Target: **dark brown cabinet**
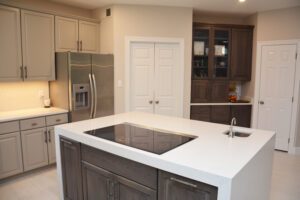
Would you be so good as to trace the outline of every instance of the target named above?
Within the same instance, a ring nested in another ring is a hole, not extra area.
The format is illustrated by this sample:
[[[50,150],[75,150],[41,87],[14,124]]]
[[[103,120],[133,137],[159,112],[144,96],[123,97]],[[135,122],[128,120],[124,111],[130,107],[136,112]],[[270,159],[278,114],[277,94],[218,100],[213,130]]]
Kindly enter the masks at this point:
[[[173,174],[162,171],[159,171],[159,187],[158,200],[184,200],[217,200],[217,195],[218,191],[217,187],[212,186],[192,180]]]
[[[237,126],[245,127],[249,127],[251,126],[251,122],[252,106],[250,105],[222,105],[204,106],[200,105],[198,106],[191,106],[191,113],[190,118],[194,120],[204,121],[216,123],[226,124],[230,124],[231,119],[234,117],[237,119]]]
[[[227,102],[228,100],[228,91],[229,83],[228,81],[218,80],[211,81],[205,80],[193,80],[192,82],[191,99],[192,103],[203,103],[216,102],[214,103],[223,102]]]
[[[251,29],[232,29],[232,38],[231,55],[232,53],[231,60],[231,80],[249,81],[251,80],[252,58],[252,56],[253,30]]]
[[[206,80],[193,80],[192,83],[191,98],[191,102],[194,103],[203,103],[210,102],[211,100],[211,86],[210,81]]]
[[[249,127],[251,126],[251,122],[252,106],[250,105],[243,105],[239,106],[231,106],[231,118],[235,117],[237,120],[237,126],[245,127]]]
[[[63,180],[64,198],[67,200],[82,200],[82,187],[81,172],[80,143],[64,138],[60,138],[60,146],[61,156],[62,172]]]
[[[253,26],[239,25],[229,25],[194,23],[193,26],[192,73],[191,100],[192,103],[228,102],[229,85],[229,81],[250,81],[251,79],[253,34]]]
[[[229,124],[230,118],[230,106],[212,106],[211,109],[211,122],[225,124]]]
[[[82,167],[83,173],[82,172],[83,178],[83,186],[84,200],[99,200],[103,199],[118,200],[138,200],[142,199],[147,200],[156,200],[156,191],[137,183],[130,180],[117,175],[103,169],[95,166],[83,161]]]

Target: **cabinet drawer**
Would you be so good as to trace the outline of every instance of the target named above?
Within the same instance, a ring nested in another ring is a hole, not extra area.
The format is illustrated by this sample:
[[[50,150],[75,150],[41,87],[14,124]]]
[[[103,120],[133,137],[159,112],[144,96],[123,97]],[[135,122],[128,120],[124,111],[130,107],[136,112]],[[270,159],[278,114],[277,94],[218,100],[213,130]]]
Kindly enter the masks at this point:
[[[20,121],[21,130],[26,130],[31,129],[38,128],[46,126],[45,119],[45,117],[38,117],[40,118],[35,118],[23,120]]]
[[[58,115],[46,116],[46,122],[47,126],[50,126],[60,124],[67,123],[68,121],[68,114],[60,114]]]
[[[0,123],[0,134],[2,134],[14,132],[18,132],[20,128],[19,127],[19,121],[9,121],[11,122],[6,122]]]
[[[211,106],[191,106],[191,114],[190,118],[194,120],[206,121],[209,122],[210,120],[210,114]]]
[[[129,179],[155,190],[157,189],[157,169],[135,162],[115,155],[106,152],[84,145],[83,144],[81,150],[82,156],[82,160],[94,165],[102,168],[113,173]]]
[[[230,106],[212,106],[211,111],[211,122],[215,123],[228,124],[229,124],[230,118]]]

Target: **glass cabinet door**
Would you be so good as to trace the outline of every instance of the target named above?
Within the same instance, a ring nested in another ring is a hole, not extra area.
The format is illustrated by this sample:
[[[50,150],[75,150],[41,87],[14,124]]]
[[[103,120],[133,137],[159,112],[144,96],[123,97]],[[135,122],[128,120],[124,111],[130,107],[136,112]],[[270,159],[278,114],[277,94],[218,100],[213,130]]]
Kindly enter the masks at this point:
[[[230,34],[230,30],[228,29],[214,29],[214,44],[213,63],[213,78],[227,78],[229,74],[228,70],[229,66],[229,52]]]
[[[192,65],[193,73],[193,79],[205,79],[209,78],[209,47],[210,29],[206,29],[205,28],[201,29],[195,29],[193,35],[194,33],[193,40],[193,61]]]

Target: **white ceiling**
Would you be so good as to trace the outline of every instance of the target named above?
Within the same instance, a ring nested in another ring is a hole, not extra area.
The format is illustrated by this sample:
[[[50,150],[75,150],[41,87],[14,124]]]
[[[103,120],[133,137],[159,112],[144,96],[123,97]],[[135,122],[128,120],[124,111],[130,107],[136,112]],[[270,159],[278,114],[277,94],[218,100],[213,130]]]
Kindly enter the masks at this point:
[[[239,3],[238,0],[50,0],[52,1],[88,9],[93,9],[105,6],[116,4],[125,4],[148,5],[170,6],[183,7],[189,7],[193,8],[198,11],[214,12],[218,12],[236,14],[245,14],[243,15],[251,14],[257,12],[277,9],[298,6],[300,6],[300,0],[247,0],[243,3]]]

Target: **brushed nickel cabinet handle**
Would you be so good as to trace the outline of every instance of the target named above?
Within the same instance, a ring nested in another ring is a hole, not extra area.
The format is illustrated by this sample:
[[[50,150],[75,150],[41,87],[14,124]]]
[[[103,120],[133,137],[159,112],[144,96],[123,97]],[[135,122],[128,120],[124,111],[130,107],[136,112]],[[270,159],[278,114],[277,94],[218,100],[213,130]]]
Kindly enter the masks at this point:
[[[60,139],[61,142],[71,145],[73,145],[73,143],[69,141],[62,139]]]
[[[51,132],[52,131],[48,130],[48,142],[52,143],[51,142]]]
[[[30,125],[35,126],[37,125],[37,123],[33,123]]]
[[[46,144],[47,142],[47,131],[44,131],[45,141]]]
[[[82,51],[82,39],[80,42],[80,51]]]
[[[160,104],[159,103],[158,99],[157,101],[155,101],[156,104]]]
[[[197,188],[197,185],[192,183],[187,182],[173,177],[171,177],[170,180],[172,180],[172,181],[180,183],[194,188]]]
[[[24,67],[25,73],[25,79],[29,78],[28,77],[28,75],[27,66]]]
[[[56,119],[56,122],[60,122],[62,120],[60,119]]]
[[[260,106],[261,105],[264,105],[264,101],[259,101]]]
[[[77,51],[80,51],[80,47],[79,40],[77,40]]]
[[[152,104],[154,102],[151,100],[150,99],[149,104]]]

